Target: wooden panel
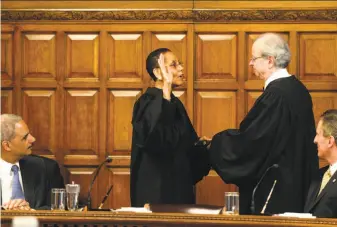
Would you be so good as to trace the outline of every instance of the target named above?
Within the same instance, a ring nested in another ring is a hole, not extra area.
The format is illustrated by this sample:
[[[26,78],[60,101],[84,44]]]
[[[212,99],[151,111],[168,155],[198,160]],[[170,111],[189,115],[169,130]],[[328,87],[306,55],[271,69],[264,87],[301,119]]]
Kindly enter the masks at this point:
[[[12,39],[13,39],[12,34],[3,34],[5,33],[1,34],[1,80],[7,80],[11,79],[13,74],[12,61],[13,42]]]
[[[246,49],[247,57],[247,64],[246,62],[247,68],[248,80],[260,80],[259,78],[255,76],[252,69],[249,65],[249,62],[252,56],[252,48],[253,44],[255,41],[262,33],[247,33],[247,51]],[[288,42],[289,40],[289,35],[284,33],[278,33],[284,40]],[[256,55],[255,57],[257,57]],[[292,60],[294,60],[293,58]]]
[[[336,93],[324,92],[311,92],[312,99],[313,103],[313,110],[315,118],[316,126],[322,113],[329,109],[336,109],[337,107],[337,95]]]
[[[197,184],[196,197],[196,203],[199,204],[217,205],[222,206],[224,205],[224,193],[226,192],[237,191],[237,187],[235,185],[231,184],[225,184],[222,180],[217,174],[214,170],[211,170],[208,176],[206,177],[201,181]]]
[[[317,80],[337,80],[337,34],[328,34],[324,33],[320,34],[304,34],[306,33],[300,35],[300,56],[299,60],[300,64],[300,79]]]
[[[173,91],[173,93],[178,99],[179,97],[179,99],[183,104],[184,105],[186,110],[187,110],[187,96],[186,91]]]
[[[179,61],[183,63],[187,63],[187,38],[186,34],[152,34],[152,48],[150,49],[154,50],[158,48],[167,48],[171,50],[177,57]],[[188,66],[184,65],[184,75],[187,80],[188,76],[186,72],[187,67]]]
[[[65,182],[67,185],[67,183],[71,183],[73,182],[80,185],[79,205],[82,206],[87,205],[87,202],[88,192],[92,179],[92,175],[95,170],[95,168],[76,168],[70,167],[68,168],[69,174],[69,182]],[[100,198],[98,195],[98,189],[99,181],[96,180],[93,186],[91,193],[91,198],[92,208],[97,208]]]
[[[216,133],[229,128],[234,128],[236,124],[236,92],[214,92],[211,91],[207,92],[197,92],[196,97],[196,110],[195,114],[197,121],[194,125],[199,136],[205,136],[212,138]],[[224,184],[223,182],[214,172],[210,172],[209,176],[208,176],[198,183],[197,188],[197,203],[202,204],[224,205],[224,192],[233,190],[234,185]]]
[[[197,74],[197,79],[234,79],[238,76],[236,75],[237,59],[237,35],[233,34],[197,34],[196,60]]]
[[[50,156],[52,158],[54,157],[55,147],[56,146],[55,137],[56,128],[55,127],[55,92],[50,90],[26,90],[22,93],[23,95],[22,109],[23,111],[23,117],[29,127],[31,134],[36,138],[36,142],[34,143],[33,152],[34,154]]]
[[[196,97],[196,110],[195,114],[197,119],[196,126],[197,133],[201,136],[213,137],[214,134],[225,129],[232,128],[236,126],[236,92],[211,92],[197,92]]]
[[[56,63],[55,59],[56,59],[55,53],[56,51],[55,38],[55,34],[23,34],[24,37],[23,42],[23,74],[24,72],[23,78],[33,78],[37,79],[44,78],[56,78]]]
[[[11,90],[1,90],[1,114],[10,113],[14,112],[13,111],[13,91]]]
[[[98,153],[98,98],[99,98],[97,90],[68,90],[66,93],[66,104],[65,131],[64,135],[65,143],[65,147],[68,151],[68,155],[64,158],[71,158],[70,155],[76,155],[80,156],[83,155],[85,159],[95,158]]]
[[[139,91],[110,91],[110,100],[108,104],[109,111],[108,116],[109,121],[108,122],[108,150],[109,154],[121,154],[128,155],[130,154],[132,137],[132,126],[131,124],[133,108],[135,102],[139,97],[142,93]]]
[[[108,53],[109,57],[109,78],[127,78],[129,79],[134,78],[141,79],[142,75],[143,66],[145,65],[143,55],[143,38],[142,34],[111,34],[111,37],[109,37]]]
[[[130,197],[130,173],[129,168],[112,168],[110,169],[109,170],[109,181],[105,180],[108,183],[104,183],[102,187],[104,187],[104,193],[106,193],[111,185],[113,185],[113,188],[108,199],[108,200],[105,205],[106,208],[112,208],[116,209],[122,207],[127,207],[131,206]]]
[[[262,96],[262,92],[248,92],[247,95],[247,104],[246,111],[247,109],[246,113],[250,112],[249,111],[253,106],[255,102],[258,98],[261,94]]]
[[[75,78],[79,79],[80,78],[86,78],[86,79],[90,78],[96,81],[99,76],[98,74],[99,58],[99,38],[97,34],[67,34],[67,77],[71,79]]]

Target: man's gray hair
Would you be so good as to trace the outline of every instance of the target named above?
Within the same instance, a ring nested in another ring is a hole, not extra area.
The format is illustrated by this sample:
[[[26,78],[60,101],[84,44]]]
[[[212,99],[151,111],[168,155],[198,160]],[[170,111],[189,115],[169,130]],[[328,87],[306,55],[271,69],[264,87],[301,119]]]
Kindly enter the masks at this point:
[[[1,141],[8,141],[12,140],[15,136],[15,126],[18,122],[22,120],[22,117],[12,114],[1,114]]]
[[[290,50],[288,44],[280,35],[273,33],[265,33],[260,36],[256,41],[262,42],[261,43],[261,52],[263,57],[272,56],[275,58],[275,67],[278,68],[286,68],[290,62],[291,56]]]

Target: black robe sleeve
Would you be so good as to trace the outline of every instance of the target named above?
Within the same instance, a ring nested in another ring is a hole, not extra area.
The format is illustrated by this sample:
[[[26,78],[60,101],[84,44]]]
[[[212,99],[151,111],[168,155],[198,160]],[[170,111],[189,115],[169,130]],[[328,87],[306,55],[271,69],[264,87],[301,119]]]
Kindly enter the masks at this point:
[[[143,151],[160,155],[169,153],[175,150],[174,148],[178,146],[186,131],[186,122],[182,119],[178,119],[176,116],[178,110],[176,100],[168,101],[163,98],[161,90],[161,94],[154,96],[146,95],[135,105],[133,115],[133,138],[136,146],[140,148],[147,148]]]
[[[239,129],[230,129],[220,132],[213,137],[210,149],[210,159],[213,167],[216,171],[226,183],[232,183],[238,185],[251,182],[256,181],[269,166],[273,165],[275,161],[279,160],[282,150],[286,146],[289,136],[283,133],[291,131],[291,118],[288,107],[284,103],[282,97],[272,93],[265,92],[257,101],[246,117],[240,125]]]
[[[204,176],[207,176],[209,172],[211,167],[209,159],[209,152],[206,146],[200,145],[196,145],[191,148],[189,155],[191,166],[191,170],[193,178],[192,180],[194,185],[195,184],[201,180],[202,180]]]

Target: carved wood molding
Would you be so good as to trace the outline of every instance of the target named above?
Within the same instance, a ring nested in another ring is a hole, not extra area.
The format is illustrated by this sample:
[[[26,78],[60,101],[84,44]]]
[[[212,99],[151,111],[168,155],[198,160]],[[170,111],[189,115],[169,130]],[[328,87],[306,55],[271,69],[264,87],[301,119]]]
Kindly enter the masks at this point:
[[[5,10],[1,11],[1,17],[3,22],[28,21],[108,21],[152,21],[156,20],[183,21],[210,22],[245,22],[249,21],[270,22],[280,21],[283,22],[311,22],[316,21],[337,22],[337,9],[321,9],[317,10],[135,10],[101,11],[41,11],[37,10],[32,11],[10,10]]]
[[[269,226],[269,224],[273,226],[295,226],[299,225],[304,226],[333,226],[337,225],[337,219],[325,219],[321,218],[313,219],[291,218],[283,217],[259,216],[243,215],[208,215],[202,214],[198,215],[194,214],[176,213],[143,213],[121,212],[94,212],[96,211],[82,212],[56,211],[42,211],[38,210],[33,212],[38,219],[42,221],[47,221],[51,222],[55,220],[63,222],[72,220],[79,222],[78,219],[83,219],[82,223],[100,220],[112,221],[115,220],[125,220],[157,222],[161,222],[163,220],[168,221],[173,223],[182,221],[185,223],[199,223],[209,222],[213,224],[216,223],[249,223],[254,226],[257,224],[265,226]],[[10,220],[16,216],[31,216],[32,212],[22,211],[2,211],[2,221]]]

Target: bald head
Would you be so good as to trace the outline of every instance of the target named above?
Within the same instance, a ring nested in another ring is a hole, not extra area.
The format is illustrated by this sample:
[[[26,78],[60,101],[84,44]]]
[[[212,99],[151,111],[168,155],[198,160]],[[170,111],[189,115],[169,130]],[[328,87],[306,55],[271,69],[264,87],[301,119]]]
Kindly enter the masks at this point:
[[[258,38],[254,43],[255,48],[258,48],[261,52],[261,56],[266,57],[270,56],[274,57],[275,61],[274,65],[275,65],[276,68],[286,68],[288,65],[290,61],[291,55],[288,44],[287,43],[280,35],[273,33],[265,33],[258,37]]]

